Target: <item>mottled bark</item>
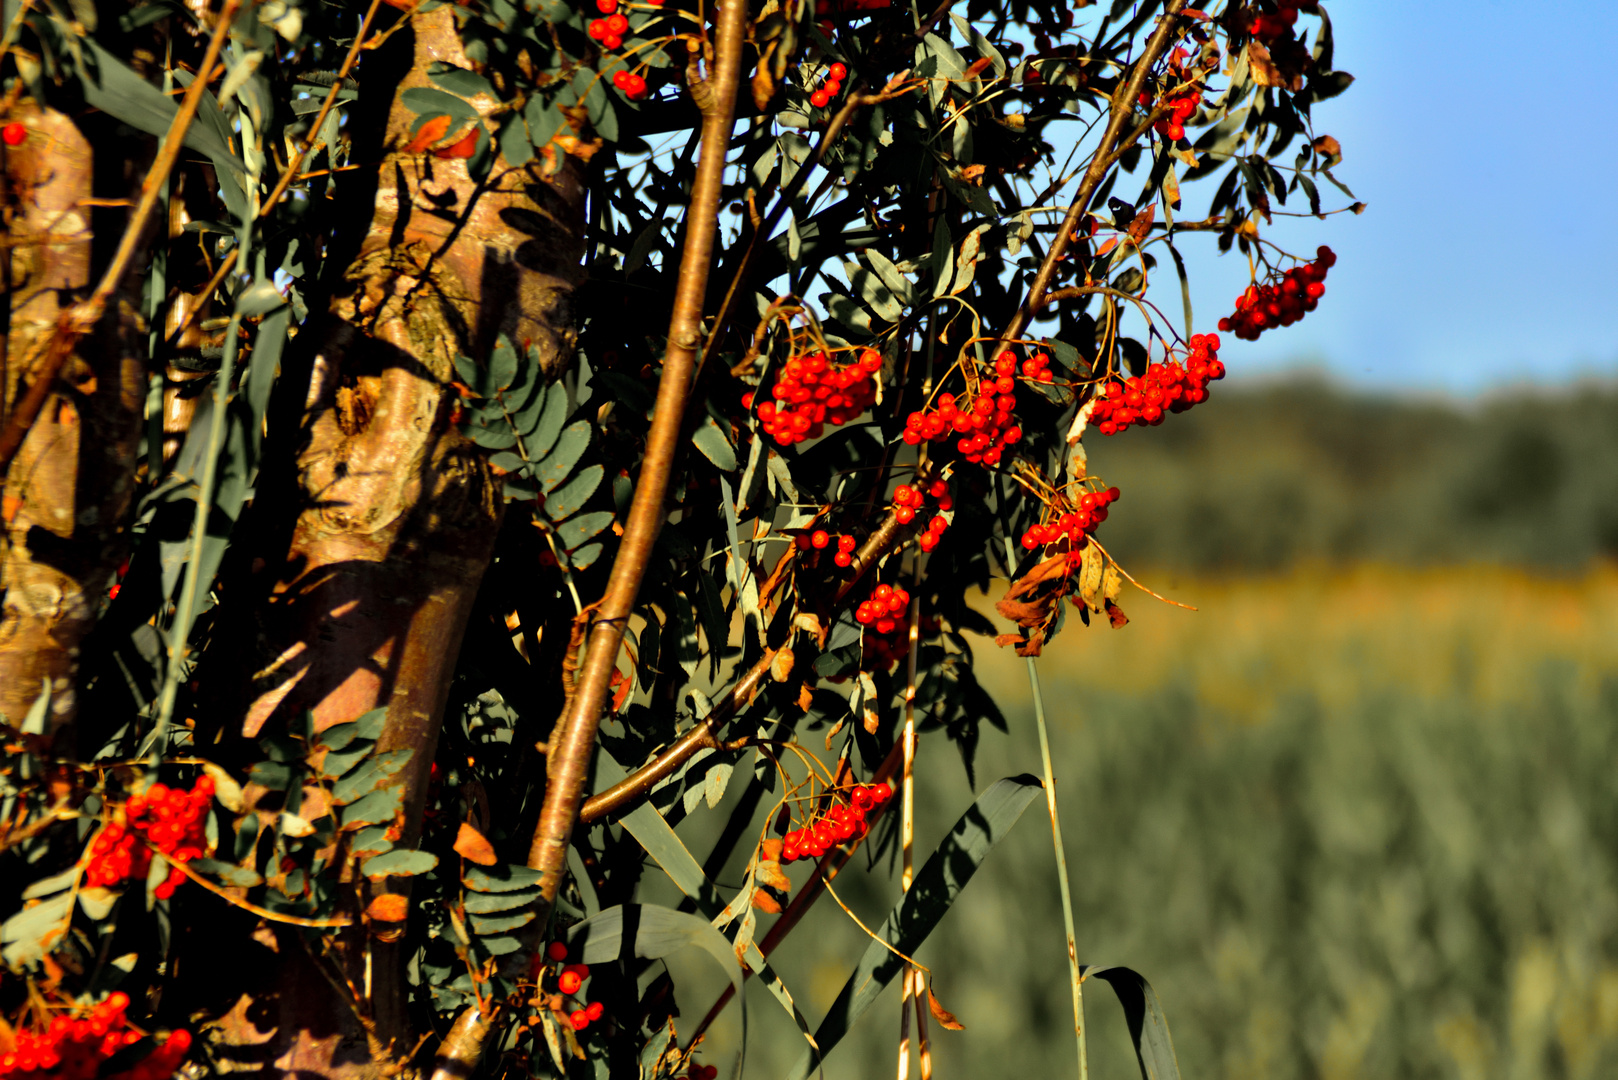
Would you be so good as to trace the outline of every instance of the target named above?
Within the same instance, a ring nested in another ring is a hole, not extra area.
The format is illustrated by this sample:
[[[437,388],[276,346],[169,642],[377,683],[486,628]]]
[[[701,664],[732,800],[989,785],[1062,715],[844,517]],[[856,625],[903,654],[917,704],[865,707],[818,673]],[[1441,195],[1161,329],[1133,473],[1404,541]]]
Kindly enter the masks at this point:
[[[5,595],[0,621],[0,713],[19,722],[47,683],[52,690],[50,729],[55,731],[74,719],[79,645],[92,626],[123,553],[119,531],[130,502],[143,393],[142,364],[135,342],[135,320],[127,303],[115,302],[90,335],[79,342],[7,469],[0,511],[4,521],[4,549],[0,556],[0,587]],[[92,149],[73,123],[60,113],[20,106],[7,119],[24,123],[28,133],[22,145],[5,150],[5,189],[10,206],[8,308],[3,349],[6,360],[3,398],[8,414],[35,381],[63,314],[89,293],[92,282],[91,239],[86,202],[91,196]]]
[[[571,294],[580,270],[583,194],[576,162],[543,157],[520,169],[499,161],[481,183],[469,176],[464,161],[405,151],[414,114],[398,102],[404,90],[428,84],[427,67],[437,59],[468,68],[450,6],[411,16],[411,31],[396,34],[385,48],[406,50],[402,77],[383,86],[375,74],[390,58],[371,59],[361,85],[390,97],[376,172],[367,181],[362,241],[334,237],[334,248],[349,251],[323,322],[300,335],[308,344],[303,418],[292,468],[260,495],[273,513],[291,507],[297,522],[277,550],[264,550],[246,594],[260,598],[249,632],[254,640],[218,650],[210,676],[250,680],[228,737],[252,738],[310,709],[320,730],[385,705],[389,717],[378,750],[411,747],[413,760],[390,782],[404,787],[404,843],[417,836],[424,789],[465,624],[502,517],[499,487],[481,452],[450,424],[455,356],[485,357],[499,332],[537,347],[551,378],[569,361],[573,347]],[[341,945],[347,975],[371,988],[359,1023],[345,1004],[286,969],[276,988],[246,989],[217,1029],[223,1042],[239,1047],[261,1044],[253,1056],[273,1073],[370,1078],[390,1070],[389,1056],[402,1059],[417,1045],[403,1013],[402,960],[398,947],[354,931]],[[223,671],[245,657],[249,664],[240,674]],[[472,104],[490,112],[498,103],[484,98]]]

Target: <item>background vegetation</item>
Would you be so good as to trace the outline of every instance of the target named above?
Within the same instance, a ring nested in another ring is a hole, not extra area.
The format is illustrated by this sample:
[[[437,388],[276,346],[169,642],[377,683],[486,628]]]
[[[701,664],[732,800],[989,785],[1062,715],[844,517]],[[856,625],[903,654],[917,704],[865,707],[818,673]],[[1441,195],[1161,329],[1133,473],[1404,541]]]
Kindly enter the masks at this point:
[[[1462,1080],[1612,1076],[1618,1065],[1618,721],[1618,573],[1610,564],[1617,459],[1612,388],[1591,386],[1458,405],[1357,397],[1316,381],[1221,391],[1215,404],[1115,454],[1134,434],[1099,443],[1091,463],[1130,493],[1109,522],[1118,554],[1150,585],[1200,609],[1194,614],[1134,597],[1124,631],[1075,628],[1052,644],[1040,664],[1053,731],[1083,959],[1100,965],[1128,955],[1154,973],[1185,1076],[1211,1079],[1453,1077]],[[935,988],[968,1031],[933,1033],[939,1076],[1062,1075],[1069,1067],[1060,916],[1043,822],[1030,818],[1007,841],[1005,873],[994,889],[968,889],[919,958],[936,970]],[[977,757],[980,778],[1033,768],[1039,760],[1023,663],[1007,651],[979,650],[979,678],[1006,710],[1010,733],[986,732]],[[1129,1077],[1135,1068],[1121,1017],[1106,988],[1087,983],[1094,1076]],[[951,753],[932,745],[919,763],[925,823],[969,799],[966,775]],[[894,1031],[880,1008],[838,1076],[891,1076]],[[866,881],[839,881],[840,894],[863,919],[884,911],[892,891],[882,866]],[[806,961],[782,972],[821,1008],[840,985],[833,965]],[[860,930],[830,907],[809,928],[833,954],[858,950]],[[1256,509],[1264,490],[1291,492],[1296,515],[1284,523]],[[784,1031],[753,1038],[762,1058],[790,1043]],[[777,1018],[753,1011],[766,1033]]]

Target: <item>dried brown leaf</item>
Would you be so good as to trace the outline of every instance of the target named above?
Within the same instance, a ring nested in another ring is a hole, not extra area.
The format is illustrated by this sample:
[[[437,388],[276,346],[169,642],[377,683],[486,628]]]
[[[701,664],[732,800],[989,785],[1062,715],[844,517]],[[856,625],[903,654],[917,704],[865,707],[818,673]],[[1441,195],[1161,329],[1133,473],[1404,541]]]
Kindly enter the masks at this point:
[[[929,1010],[933,1018],[945,1029],[958,1031],[965,1030],[965,1025],[959,1022],[953,1014],[944,1008],[929,985],[927,989],[927,994]]]
[[[375,897],[365,911],[365,917],[371,921],[398,922],[405,920],[408,914],[409,902],[405,896],[394,893],[384,893]]]

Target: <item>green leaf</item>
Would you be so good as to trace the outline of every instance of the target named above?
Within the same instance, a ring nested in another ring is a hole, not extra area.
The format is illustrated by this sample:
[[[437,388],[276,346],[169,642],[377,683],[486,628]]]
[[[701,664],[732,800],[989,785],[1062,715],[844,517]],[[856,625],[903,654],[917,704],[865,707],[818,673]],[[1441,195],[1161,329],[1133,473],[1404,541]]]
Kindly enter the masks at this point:
[[[547,497],[544,507],[545,516],[552,521],[561,521],[578,512],[599,486],[604,474],[604,466],[597,464],[582,470],[570,480]]]
[[[66,891],[15,914],[0,927],[0,956],[6,964],[14,968],[41,961],[66,928],[74,900],[72,891]]]
[[[463,878],[463,884],[473,891],[487,893],[502,893],[523,890],[537,885],[541,876],[539,872],[525,866],[505,864],[490,868],[474,867],[467,870]]]
[[[534,920],[535,914],[532,910],[512,916],[493,918],[471,917],[470,928],[473,933],[482,936],[498,934],[519,928]]]
[[[160,138],[166,134],[179,108],[179,99],[167,95],[140,77],[134,70],[91,39],[81,37],[80,43],[93,59],[93,64],[79,66],[85,103],[106,113],[138,130]],[[197,122],[187,129],[184,146],[226,163],[244,173],[247,167],[210,124]]]
[[[376,789],[389,777],[401,771],[415,752],[410,748],[401,748],[371,758],[369,762],[333,785],[331,794],[334,802],[339,805],[345,805]]]
[[[522,942],[516,937],[502,936],[498,937],[481,938],[478,943],[482,949],[492,956],[507,955],[518,951],[523,948]]]
[[[474,72],[439,61],[435,61],[429,66],[428,75],[430,81],[447,91],[462,98],[470,98],[482,94],[495,98],[499,97],[486,78]]]
[[[614,516],[609,510],[575,516],[556,528],[556,536],[566,550],[572,550],[579,547],[586,541],[602,532],[611,524]]]
[[[377,824],[362,829],[355,834],[350,846],[350,852],[355,855],[377,855],[393,850],[393,843],[388,837],[389,828]]]
[[[78,878],[80,868],[76,865],[59,873],[32,883],[22,892],[21,899],[30,900],[46,896],[71,887]]]
[[[517,433],[502,421],[500,429],[473,425],[468,427],[466,434],[477,445],[494,450],[505,450],[517,444]]]
[[[851,261],[844,261],[843,266],[851,287],[855,289],[878,316],[888,322],[897,322],[903,315],[903,306],[899,304],[878,275]]]
[[[533,147],[526,126],[520,116],[512,115],[506,118],[499,131],[498,142],[501,156],[510,167],[522,167],[534,158]]]
[[[453,124],[476,119],[478,114],[472,106],[458,97],[430,87],[415,87],[405,91],[399,98],[400,104],[419,115],[411,130],[418,128],[424,119],[440,115],[450,115]]]
[[[600,543],[592,543],[567,553],[567,561],[573,569],[582,570],[592,565],[604,550],[604,545]]]
[[[912,956],[948,910],[997,842],[1004,837],[1043,788],[1033,776],[1024,775],[999,780],[968,810],[920,870],[911,886],[866,949],[814,1036],[822,1057],[830,1052],[905,965],[893,951]],[[787,1075],[794,1080],[807,1080],[818,1065],[811,1051],[805,1053]]]
[[[497,392],[509,388],[518,376],[518,356],[507,335],[500,334],[490,355],[488,366],[488,378],[491,389]]]
[[[524,117],[532,146],[537,150],[547,145],[561,129],[565,118],[558,103],[548,101],[536,94],[529,98],[524,110]]]
[[[322,762],[320,769],[322,775],[332,779],[339,779],[366,758],[374,749],[375,743],[369,740],[357,740],[342,752],[328,752]]]
[[[738,466],[738,461],[734,450],[724,432],[711,417],[707,417],[693,434],[692,438],[695,445],[716,467],[725,472],[733,472]]]
[[[368,877],[396,876],[401,877],[413,876],[429,872],[438,865],[438,857],[430,853],[418,850],[396,849],[369,859],[362,863],[360,871]]]
[[[554,383],[533,398],[514,418],[513,422],[524,437],[526,449],[531,456],[542,457],[550,451],[560,433],[568,411],[566,389]]]
[[[536,464],[533,476],[547,493],[559,486],[570,475],[590,443],[592,425],[590,421],[581,419],[571,424],[563,431],[554,448],[544,459]]]
[[[402,806],[403,791],[400,787],[386,790],[374,791],[343,808],[341,815],[342,827],[348,829],[358,826],[391,823]]]
[[[1179,1080],[1180,1074],[1167,1023],[1154,990],[1146,979],[1132,969],[1117,966],[1101,968],[1087,966],[1080,968],[1083,978],[1100,978],[1111,985],[1124,1011],[1143,1080]]]
[[[866,259],[896,300],[903,305],[908,305],[913,301],[914,293],[911,284],[893,263],[882,253],[874,248],[867,248],[864,253]]]
[[[265,761],[256,763],[248,769],[247,777],[250,782],[255,783],[269,790],[285,790],[292,780],[293,769],[287,763]]]
[[[511,910],[529,905],[536,901],[541,894],[538,887],[509,892],[479,892],[470,894],[465,898],[464,909],[469,914],[489,914]]]

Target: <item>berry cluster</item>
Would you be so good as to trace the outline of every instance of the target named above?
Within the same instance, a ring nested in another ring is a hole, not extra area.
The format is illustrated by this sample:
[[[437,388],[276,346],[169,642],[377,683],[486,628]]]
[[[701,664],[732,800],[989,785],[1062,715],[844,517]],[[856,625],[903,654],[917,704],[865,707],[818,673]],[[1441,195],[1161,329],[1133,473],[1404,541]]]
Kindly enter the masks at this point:
[[[711,1065],[702,1065],[692,1060],[686,1075],[688,1080],[716,1080],[718,1073],[717,1067]]]
[[[21,145],[27,138],[27,129],[25,125],[19,122],[11,122],[0,128],[0,139],[6,146],[15,147]]]
[[[99,832],[90,848],[91,857],[85,876],[87,886],[115,886],[126,880],[144,880],[150,868],[152,847],[158,849],[171,863],[185,863],[202,856],[207,848],[204,818],[214,792],[213,780],[205,775],[197,779],[191,790],[171,789],[160,782],[151,784],[144,793],[129,797],[122,820],[110,823]],[[152,890],[158,899],[168,899],[185,879],[184,872],[173,866],[167,878]]]
[[[1264,330],[1274,327],[1291,325],[1316,308],[1325,291],[1324,281],[1330,268],[1336,264],[1336,256],[1329,247],[1322,245],[1317,249],[1317,257],[1313,262],[1300,264],[1288,270],[1277,279],[1262,285],[1251,285],[1236,302],[1236,309],[1232,315],[1219,321],[1219,330],[1233,333],[1239,340],[1256,340]]]
[[[563,995],[571,997],[580,991],[584,981],[590,974],[588,965],[580,963],[563,965],[557,977],[557,990]],[[567,1014],[567,1020],[574,1031],[583,1031],[591,1023],[600,1019],[604,1012],[604,1005],[596,1000],[573,1010]],[[570,951],[565,943],[556,940],[547,947],[546,954],[551,961],[562,964],[567,958]]]
[[[910,602],[910,594],[901,587],[884,583],[876,586],[872,596],[857,606],[854,619],[862,625],[871,627],[880,634],[891,634],[899,625],[898,617],[904,613]]]
[[[867,830],[867,815],[871,810],[884,804],[894,794],[886,782],[868,785],[855,785],[848,794],[848,803],[837,802],[817,821],[811,825],[790,831],[783,838],[780,861],[791,862],[804,857],[820,858],[835,845],[846,840],[863,837]]]
[[[1313,6],[1281,1],[1277,13],[1259,12],[1252,17],[1248,29],[1252,36],[1267,43],[1290,35],[1292,27],[1298,19],[1300,6]]]
[[[833,535],[825,530],[815,530],[809,533],[800,533],[795,538],[796,545],[801,551],[826,549],[832,543]],[[834,563],[839,567],[847,567],[851,565],[857,542],[853,535],[842,534],[836,536],[837,551],[834,556]]]
[[[895,518],[901,524],[908,524],[913,521],[918,511],[924,507],[927,495],[933,497],[937,502],[940,513],[931,518],[926,529],[918,539],[918,544],[924,552],[930,552],[938,543],[950,523],[942,514],[954,508],[947,481],[940,479],[932,482],[925,495],[919,488],[908,485],[901,485],[895,490],[893,501]]]
[[[1190,85],[1163,97],[1160,103],[1170,110],[1170,114],[1154,123],[1154,129],[1159,135],[1176,142],[1185,137],[1184,125],[1202,104],[1202,89],[1200,85]],[[1188,64],[1189,56],[1184,48],[1176,48],[1170,56],[1164,78],[1167,85],[1192,83],[1200,80],[1201,74],[1196,65]],[[1151,92],[1144,91],[1139,95],[1139,103],[1150,110],[1153,103]],[[1214,65],[1217,66],[1217,58],[1210,57]]]
[[[968,462],[997,466],[1005,449],[1022,438],[1022,429],[1013,423],[1018,365],[1014,354],[1007,350],[999,354],[993,364],[985,367],[979,393],[970,401],[947,393],[940,395],[933,411],[914,411],[907,417],[903,440],[910,445],[960,435],[955,446]],[[1021,374],[1031,381],[1050,383],[1053,379],[1047,354],[1037,353],[1021,364]]]
[[[619,49],[630,29],[628,19],[619,9],[619,0],[595,0],[595,6],[603,17],[592,19],[587,26],[587,34],[609,52]],[[632,71],[621,69],[612,74],[612,83],[630,100],[639,100],[647,96],[648,88],[644,78]],[[661,6],[662,0],[648,0],[654,6]]]
[[[142,1034],[126,1028],[125,1010],[130,1002],[126,994],[116,991],[78,1020],[62,1015],[54,1017],[45,1032],[16,1031],[14,1049],[0,1056],[0,1077],[8,1080],[97,1080],[102,1063],[125,1048],[141,1041]],[[193,1036],[184,1029],[173,1031],[149,1055],[125,1070],[99,1076],[99,1080],[169,1080],[190,1049]]]
[[[847,69],[841,62],[834,62],[829,66],[825,79],[820,86],[810,94],[810,104],[816,108],[824,108],[840,94],[842,80],[846,77]]]
[[[758,414],[766,432],[783,446],[821,437],[826,422],[838,426],[861,415],[876,401],[875,377],[882,367],[882,357],[876,350],[865,349],[855,364],[838,366],[823,353],[794,358],[788,361],[770,389],[771,399],[758,405]],[[752,409],[754,394],[743,397],[743,407]]]
[[[1087,545],[1089,535],[1108,517],[1107,507],[1120,497],[1119,488],[1112,487],[1101,491],[1085,493],[1079,500],[1075,510],[1063,513],[1051,521],[1031,526],[1021,538],[1022,547],[1030,551],[1066,539],[1068,553],[1072,559]]]
[[[1219,339],[1216,334],[1192,335],[1184,366],[1174,361],[1150,364],[1144,375],[1107,383],[1099,392],[1090,420],[1103,435],[1112,435],[1127,429],[1132,424],[1144,426],[1159,424],[1167,412],[1183,412],[1208,398],[1207,383],[1224,377],[1225,369],[1217,354]]]

